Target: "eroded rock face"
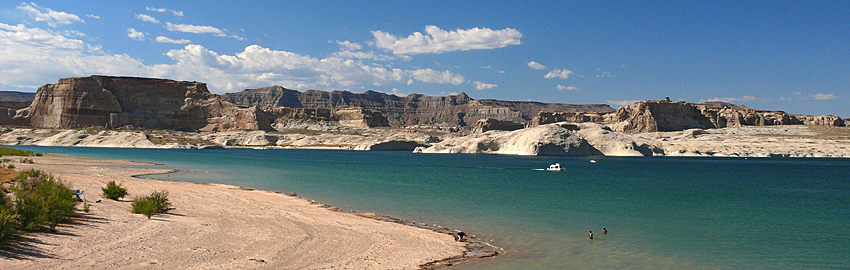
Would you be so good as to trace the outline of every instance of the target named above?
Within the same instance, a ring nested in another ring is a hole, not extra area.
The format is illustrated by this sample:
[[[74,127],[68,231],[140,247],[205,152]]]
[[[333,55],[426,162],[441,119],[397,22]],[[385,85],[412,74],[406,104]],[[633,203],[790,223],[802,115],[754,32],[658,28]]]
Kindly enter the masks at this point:
[[[475,126],[473,128],[473,132],[480,133],[492,130],[511,131],[521,129],[525,127],[523,124],[511,121],[506,121],[490,118],[482,119],[476,122]]]
[[[415,152],[430,153],[464,153],[487,154],[528,155],[553,156],[574,155],[582,156],[597,155],[624,156],[638,156],[663,154],[663,151],[656,146],[646,141],[637,139],[631,136],[614,132],[603,125],[592,123],[583,123],[577,124],[562,122],[508,132],[502,131],[491,131],[483,133],[475,133],[464,137],[450,138],[429,147],[416,148]]]
[[[216,95],[210,94],[204,83],[147,78],[98,76],[59,79],[58,84],[47,84],[38,89],[35,99],[29,107],[18,111],[16,118],[24,118],[30,126],[45,128],[78,128],[93,127],[116,128],[127,126],[142,127],[152,129],[197,130],[219,131],[233,129],[268,129],[270,125],[261,121],[260,112],[254,108],[239,108],[232,104],[223,101]]]
[[[335,91],[331,92],[312,90],[301,92],[277,86],[254,89],[250,89],[237,93],[231,93],[223,95],[224,100],[243,106],[306,108],[311,109],[337,109],[359,107],[381,113],[388,119],[389,125],[399,127],[403,126],[432,125],[464,126],[471,125],[482,119],[492,118],[504,121],[523,122],[529,120],[540,111],[601,112],[610,112],[614,110],[605,104],[578,105],[550,103],[489,100],[474,100],[464,93],[442,97],[413,94],[403,97],[370,91],[362,93],[354,93],[346,91]]]
[[[669,131],[679,131],[696,128],[703,129],[750,126],[799,125],[803,124],[810,125],[820,125],[843,126],[846,121],[835,115],[811,116],[789,114],[781,111],[768,111],[751,109],[741,106],[730,107],[713,105],[709,106],[683,102],[674,102],[668,100],[644,101],[638,102],[630,106],[620,108],[616,113],[602,117],[604,122],[611,125],[612,129],[620,132],[631,133]]]

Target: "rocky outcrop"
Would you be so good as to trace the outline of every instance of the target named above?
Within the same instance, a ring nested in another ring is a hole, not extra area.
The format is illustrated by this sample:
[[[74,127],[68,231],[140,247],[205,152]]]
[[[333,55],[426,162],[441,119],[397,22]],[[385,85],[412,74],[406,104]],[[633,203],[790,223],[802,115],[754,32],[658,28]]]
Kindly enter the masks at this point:
[[[563,122],[508,132],[494,131],[472,134],[468,136],[448,139],[426,148],[419,148],[414,152],[429,153],[466,153],[489,154],[528,155],[555,156],[572,155],[586,156],[593,155],[637,156],[663,154],[659,148],[647,142],[636,139],[630,136],[613,132],[605,126],[592,123],[575,124]]]
[[[268,115],[273,128],[277,130],[296,129],[325,130],[337,130],[343,128],[361,128],[384,127],[389,126],[387,119],[377,112],[361,108],[349,108],[337,110],[329,109],[312,109],[279,107],[265,109]]]
[[[790,114],[780,111],[768,111],[751,109],[741,106],[731,106],[712,104],[711,106],[701,105],[684,102],[674,102],[667,100],[642,101],[626,107],[620,108],[615,114],[603,117],[605,123],[610,124],[613,129],[622,132],[631,133],[667,131],[679,131],[696,128],[703,129],[748,126],[801,125],[820,125],[845,126],[845,121],[839,117],[831,115],[817,116],[807,116]]]
[[[530,121],[528,123],[527,127],[534,127],[554,123],[568,121],[568,122],[581,123],[589,122],[600,123],[611,122],[605,119],[612,114],[580,112],[544,112],[542,111]]]
[[[511,131],[521,129],[525,127],[523,124],[511,121],[506,121],[491,118],[483,119],[476,122],[476,123],[473,127],[473,133],[480,133],[492,130]]]
[[[397,127],[423,125],[468,126],[482,119],[491,118],[506,121],[522,122],[527,121],[541,111],[602,112],[610,112],[614,110],[605,104],[579,105],[548,103],[487,100],[474,100],[464,93],[442,97],[413,94],[403,97],[371,91],[356,93],[345,91],[334,91],[330,92],[314,90],[303,92],[288,89],[278,86],[273,86],[222,95],[224,100],[243,106],[259,106],[264,108],[279,107],[318,109],[337,109],[359,107],[381,113],[388,119],[389,125]]]
[[[842,127],[850,125],[850,119],[843,119],[835,115],[812,116],[808,115],[793,115],[802,122],[807,125],[816,125],[831,126]]]
[[[83,128],[87,127],[118,128],[128,126],[156,129],[219,131],[234,129],[270,129],[269,123],[263,121],[262,113],[255,108],[239,108],[232,104],[221,101],[219,96],[211,94],[203,83],[146,78],[98,76],[59,79],[58,84],[47,84],[38,89],[35,99],[29,107],[18,111],[16,117],[32,127],[49,128]]]

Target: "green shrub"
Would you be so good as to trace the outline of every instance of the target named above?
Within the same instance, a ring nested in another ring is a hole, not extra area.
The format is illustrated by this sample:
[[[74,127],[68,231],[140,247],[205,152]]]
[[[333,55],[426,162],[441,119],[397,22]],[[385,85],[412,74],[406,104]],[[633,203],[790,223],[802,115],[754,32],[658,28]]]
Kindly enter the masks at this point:
[[[142,214],[149,218],[153,215],[161,213],[166,213],[173,208],[171,208],[171,204],[168,199],[168,191],[154,191],[152,194],[145,196],[133,198],[131,213]]]
[[[8,209],[4,207],[0,207],[0,245],[7,240],[11,238],[16,234],[16,230],[18,226],[17,223],[16,218],[14,214],[11,209]]]
[[[13,211],[12,210],[9,197],[4,192],[0,192],[0,243],[1,243],[15,235],[17,226],[17,221]]]
[[[10,169],[14,169],[17,167],[13,164],[8,164],[7,168]]]
[[[122,198],[127,195],[127,190],[119,185],[114,182],[116,181],[110,181],[107,185],[106,187],[102,188],[103,194],[107,199],[116,200],[118,200]]]
[[[47,175],[38,170],[31,170],[25,172],[21,175],[23,179],[19,179],[12,188],[15,199],[14,209],[18,217],[18,225],[20,229],[31,231],[38,230],[43,230],[46,226],[53,231],[59,222],[73,214],[77,203],[75,192],[58,179],[54,179],[51,175]]]

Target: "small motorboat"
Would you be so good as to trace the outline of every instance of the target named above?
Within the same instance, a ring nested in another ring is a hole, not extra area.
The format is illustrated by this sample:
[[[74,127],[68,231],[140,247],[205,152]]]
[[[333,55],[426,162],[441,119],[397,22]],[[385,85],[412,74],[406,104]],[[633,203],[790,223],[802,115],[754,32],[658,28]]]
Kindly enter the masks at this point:
[[[555,163],[551,165],[545,170],[550,171],[563,171],[564,169],[559,163]]]
[[[597,163],[597,160],[595,159],[593,159],[589,162],[592,163]]]

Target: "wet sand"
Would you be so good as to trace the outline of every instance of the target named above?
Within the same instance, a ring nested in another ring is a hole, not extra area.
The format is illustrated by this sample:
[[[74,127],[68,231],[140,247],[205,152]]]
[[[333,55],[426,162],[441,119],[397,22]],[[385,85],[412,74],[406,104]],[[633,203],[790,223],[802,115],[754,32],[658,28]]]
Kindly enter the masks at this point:
[[[83,190],[85,199],[90,206],[90,213],[81,213],[69,223],[61,224],[55,233],[26,233],[0,250],[0,264],[6,269],[310,269],[412,269],[441,267],[467,259],[483,250],[468,251],[481,243],[454,241],[449,229],[425,226],[373,214],[348,211],[325,206],[300,198],[273,192],[246,189],[228,185],[178,182],[135,178],[134,175],[166,173],[165,169],[121,167],[145,164],[126,161],[68,157],[43,156],[35,158],[35,164],[15,164],[19,170],[37,168],[58,176],[73,188]],[[129,212],[132,197],[149,194],[157,190],[167,190],[174,210],[151,218]],[[101,189],[110,181],[116,181],[131,193],[119,202],[101,198]]]

